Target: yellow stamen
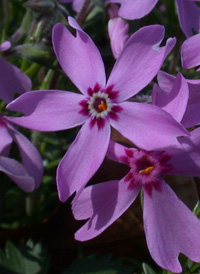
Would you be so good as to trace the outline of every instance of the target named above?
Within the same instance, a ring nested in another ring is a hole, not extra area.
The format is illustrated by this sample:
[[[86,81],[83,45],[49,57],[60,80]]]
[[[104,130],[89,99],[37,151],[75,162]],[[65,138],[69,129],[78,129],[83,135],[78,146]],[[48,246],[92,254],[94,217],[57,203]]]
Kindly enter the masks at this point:
[[[99,103],[98,108],[100,111],[104,111],[108,108],[107,107],[106,103],[102,100],[100,104]]]
[[[150,174],[154,168],[154,166],[149,166],[151,167],[148,167],[144,169],[139,171],[139,174]]]

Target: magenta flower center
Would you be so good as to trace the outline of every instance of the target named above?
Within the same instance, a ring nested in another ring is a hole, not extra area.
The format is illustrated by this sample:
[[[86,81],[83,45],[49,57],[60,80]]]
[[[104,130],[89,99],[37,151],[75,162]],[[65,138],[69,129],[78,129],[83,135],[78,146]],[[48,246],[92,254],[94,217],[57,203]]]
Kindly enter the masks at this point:
[[[88,101],[88,108],[89,114],[93,117],[100,118],[98,117],[105,118],[111,110],[113,105],[109,97],[106,93],[99,91],[91,96],[91,97]]]
[[[153,171],[154,167],[150,161],[146,158],[144,158],[144,159],[138,162],[138,168],[139,172],[137,173],[142,174],[143,174],[147,175],[151,173]]]
[[[139,150],[125,149],[125,155],[120,159],[124,162],[131,168],[128,173],[125,177],[125,182],[129,182],[128,188],[131,189],[139,185],[143,187],[151,197],[152,193],[153,188],[154,189],[161,192],[161,185],[162,175],[167,173],[171,170],[171,166],[167,162],[172,157],[164,152],[156,151],[149,151],[151,152]]]
[[[3,121],[4,120],[0,118],[0,127],[6,127],[6,123]]]
[[[82,114],[91,118],[91,122],[90,123],[91,129],[96,123],[99,129],[103,128],[107,120],[111,119],[118,120],[118,113],[123,109],[116,103],[116,99],[118,96],[118,92],[113,90],[113,86],[107,87],[106,89],[102,89],[99,84],[96,84],[94,88],[89,88],[88,91],[88,97],[79,103],[82,108],[80,112]]]
[[[94,106],[95,110],[100,113],[101,112],[105,111],[106,109],[107,111],[107,103],[105,99],[103,98],[96,98],[96,99],[93,106]]]

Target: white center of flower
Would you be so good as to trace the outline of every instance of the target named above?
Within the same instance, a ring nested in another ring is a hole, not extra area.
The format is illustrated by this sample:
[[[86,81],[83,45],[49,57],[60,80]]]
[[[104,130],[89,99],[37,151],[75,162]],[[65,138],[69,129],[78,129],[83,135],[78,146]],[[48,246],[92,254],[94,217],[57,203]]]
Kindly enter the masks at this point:
[[[111,111],[112,105],[111,101],[108,96],[108,94],[104,93],[103,93],[99,91],[99,92],[93,94],[88,103],[88,105],[89,111],[92,116],[97,118],[102,117],[100,118],[105,118],[110,111]]]

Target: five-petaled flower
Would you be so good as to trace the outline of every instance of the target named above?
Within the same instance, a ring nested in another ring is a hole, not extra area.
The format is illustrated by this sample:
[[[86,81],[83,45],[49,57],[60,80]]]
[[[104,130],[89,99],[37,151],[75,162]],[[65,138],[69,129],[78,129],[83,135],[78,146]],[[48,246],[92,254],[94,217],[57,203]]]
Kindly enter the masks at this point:
[[[41,157],[35,146],[23,135],[19,132],[11,122],[7,120],[5,115],[0,114],[0,171],[6,174],[22,189],[27,192],[30,192],[39,187],[43,173],[43,166]],[[21,94],[31,89],[32,84],[30,78],[23,73],[20,69],[4,60],[4,59],[0,57],[0,95],[1,99],[7,103],[13,100],[15,92]],[[14,141],[17,144],[20,154],[22,160],[22,164],[15,160],[9,157],[11,145]],[[6,41],[0,45],[0,51],[4,51],[9,49],[11,45],[9,41]]]
[[[187,37],[193,36],[194,30],[199,33],[200,29],[200,23],[199,25],[200,17],[200,10],[196,2],[200,0],[175,0],[178,16],[179,22],[182,30]],[[118,12],[118,16],[123,18],[132,20],[139,19],[149,14],[158,2],[160,0],[107,0],[108,3],[112,3],[121,4]],[[73,8],[76,12],[80,12],[82,5],[83,7],[84,0],[59,0],[65,3],[72,2]]]
[[[136,198],[143,187],[144,193],[144,209],[143,213],[145,234],[148,247],[151,255],[158,265],[171,271],[177,273],[182,271],[178,258],[179,253],[183,253],[192,260],[198,262],[200,261],[200,222],[196,216],[180,201],[161,176],[166,174],[192,176],[200,176],[200,160],[199,156],[200,144],[200,129],[197,129],[191,133],[191,137],[181,137],[179,146],[150,151],[132,148],[127,148],[111,141],[109,147],[107,156],[112,159],[122,163],[128,165],[130,169],[126,176],[119,181],[115,180],[102,183],[86,187],[83,191],[78,193],[72,202],[72,208],[74,216],[77,220],[89,219],[75,234],[75,238],[80,241],[85,241],[93,238],[97,236],[101,233],[126,211]]]
[[[166,56],[174,45],[175,39],[169,38],[165,47],[159,47],[164,35],[164,27],[157,25],[144,27],[132,35],[126,44],[111,73],[107,83],[104,66],[100,53],[90,38],[81,28],[73,18],[69,17],[69,25],[78,31],[76,38],[60,22],[53,28],[53,45],[60,65],[71,80],[82,93],[82,95],[66,91],[54,90],[44,90],[28,92],[9,104],[8,109],[24,113],[23,117],[6,117],[21,126],[41,131],[53,131],[71,128],[83,124],[76,138],[59,164],[57,171],[57,183],[60,201],[65,201],[73,193],[82,189],[100,166],[106,154],[110,138],[111,125],[125,137],[140,147],[147,147],[151,150],[158,147],[162,147],[178,143],[176,136],[188,135],[184,128],[178,123],[166,112],[155,106],[151,105],[124,101],[136,94],[152,80],[159,70]]]

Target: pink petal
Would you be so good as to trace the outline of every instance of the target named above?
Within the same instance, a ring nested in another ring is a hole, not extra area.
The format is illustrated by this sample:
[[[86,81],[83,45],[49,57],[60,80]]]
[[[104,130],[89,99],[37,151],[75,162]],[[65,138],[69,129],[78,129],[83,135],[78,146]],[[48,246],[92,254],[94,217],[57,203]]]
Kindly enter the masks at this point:
[[[108,2],[115,3],[120,3],[121,5],[121,6],[119,10],[119,16],[126,19],[132,19],[130,20],[142,18],[143,17],[149,13],[150,13],[158,1],[159,0],[133,0],[135,1],[129,0],[108,0]]]
[[[24,113],[25,116],[19,117],[5,117],[10,121],[14,123],[27,128],[34,129],[40,131],[54,131],[66,129],[74,127],[83,123],[87,118],[87,117],[79,113],[82,107],[79,104],[85,97],[79,94],[71,92],[56,90],[41,90],[29,92],[21,96],[12,102],[7,106],[7,109]]]
[[[200,118],[199,114],[200,104],[200,92],[199,94],[200,86],[200,80],[194,79],[196,80],[186,79],[189,89],[189,97],[188,104],[186,108],[185,113],[181,121],[181,122],[186,128],[191,127],[200,124]],[[169,93],[171,91],[176,79],[175,77],[169,74],[162,71],[160,71],[157,78],[159,86],[161,89]],[[155,87],[152,96],[152,100],[153,104],[157,105],[156,101],[157,93],[155,90],[156,89]],[[180,102],[185,101],[186,101],[187,97],[187,95],[185,98],[184,94],[181,99],[180,97]],[[181,93],[178,94],[181,96]]]
[[[193,30],[194,30],[199,33],[200,29],[200,11],[198,6],[194,1],[180,0],[176,0],[176,3],[179,20],[181,28],[184,33],[187,37],[193,36],[194,35]]]
[[[28,76],[27,76],[19,69],[15,66],[9,63],[2,58],[0,58],[0,68],[1,66],[0,75],[0,95],[1,99],[7,103],[11,102],[14,98],[14,93],[22,94],[27,91],[32,89],[31,88],[32,86],[31,81]]]
[[[57,185],[60,201],[65,202],[71,194],[72,195],[75,191],[78,191],[84,187],[97,170],[103,161],[107,150],[110,137],[110,126],[107,122],[102,129],[98,129],[97,125],[94,125],[91,129],[90,123],[90,119],[83,125],[76,138],[61,161],[58,167],[57,172]]]
[[[200,65],[200,54],[199,50],[200,46],[200,33],[189,38],[182,44],[181,53],[182,66],[186,69],[192,68],[196,66]]]
[[[73,5],[72,3],[73,9],[77,12],[79,12],[81,9],[83,5],[84,1],[85,0],[73,0]]]
[[[163,180],[162,191],[160,192],[154,190],[151,198],[144,190],[144,225],[147,243],[151,255],[158,265],[174,273],[180,273],[182,270],[181,266],[178,260],[179,253],[183,253],[192,260],[196,262],[200,262],[200,222],[196,216],[185,206],[181,200],[179,200],[175,194]]]
[[[136,198],[140,190],[140,186],[131,190],[128,187],[127,183],[123,179],[120,181],[110,181],[87,187],[73,200],[72,204],[72,208],[74,216],[78,220],[82,219],[86,219],[90,218],[90,220],[78,230],[75,234],[76,240],[83,241],[89,240],[97,236],[101,233],[126,211]]]
[[[21,189],[27,192],[30,192],[34,190],[34,182],[33,178],[29,177],[29,176],[23,166],[18,162],[16,160],[1,156],[0,157],[0,171],[1,171],[7,174]]]
[[[123,159],[125,155],[125,151],[128,149],[126,147],[122,145],[111,140],[110,141],[108,149],[107,154],[106,156],[114,161],[122,163],[124,163]],[[131,150],[135,150],[137,149],[131,148]]]
[[[5,41],[1,44],[0,45],[0,52],[8,50],[11,46],[11,43],[9,41]]]
[[[200,86],[200,80],[193,80],[187,79],[190,94],[187,108],[184,116],[182,120],[182,124],[187,128],[195,126],[200,124],[200,117],[199,113],[200,105],[200,92],[199,94]]]
[[[38,188],[40,184],[42,178],[43,172],[43,166],[42,159],[38,151],[34,145],[23,135],[12,127],[10,127],[11,133],[14,141],[17,143],[20,153],[24,167],[29,175],[29,176],[34,178],[35,188]]]
[[[133,34],[126,43],[123,51],[120,56],[117,60],[114,66],[110,76],[108,80],[107,86],[113,85],[115,90],[119,92],[119,96],[118,101],[125,100],[138,93],[142,89],[149,84],[151,80],[155,77],[159,70],[166,56],[173,47],[175,43],[175,39],[168,39],[165,47],[159,47],[159,46],[163,39],[164,35],[164,27],[158,25],[142,27],[141,29]]]
[[[163,71],[159,71],[158,76],[157,74],[157,79],[159,87],[163,90],[169,92],[170,92],[174,84],[176,77],[167,73]]]
[[[73,18],[69,17],[69,22],[70,26],[74,28],[77,32],[77,36],[75,38],[64,25],[60,23],[56,24],[53,29],[53,42],[54,50],[56,54],[58,60],[61,66],[67,75],[80,91],[86,95],[87,95],[88,88],[93,88],[97,82],[101,86],[105,87],[105,71],[103,62],[100,54],[97,48],[91,39],[80,27]]]
[[[186,110],[186,114],[185,114],[181,123],[186,127],[188,128],[191,127],[196,126],[200,124],[200,119],[199,114],[200,106],[200,102],[199,103],[198,100],[196,104],[188,105]]]
[[[173,156],[168,162],[173,168],[170,172],[170,174],[185,176],[200,176],[200,159],[199,155],[200,147],[200,128],[198,128],[189,133],[192,135],[189,137],[183,137],[179,139],[180,144],[182,145],[182,149],[172,149],[171,154],[173,154]]]
[[[6,147],[10,146],[11,142],[12,144],[13,139],[8,129],[6,121],[4,119],[0,119],[0,152],[1,154],[3,150],[7,148]]]
[[[189,135],[182,125],[181,125],[172,118],[172,116],[163,110],[156,106],[147,104],[130,102],[125,102],[120,104],[122,111],[118,114],[119,118],[118,120],[110,120],[111,125],[125,137],[135,144],[137,146],[146,150],[153,150],[158,148],[162,148],[168,146],[176,145],[180,145],[176,138],[179,136],[185,136]]]
[[[109,20],[108,25],[108,31],[110,39],[111,47],[113,54],[113,56],[117,59],[121,53],[123,49],[125,44],[129,37],[128,33],[129,27],[128,23],[121,18],[120,17],[114,18]]]
[[[153,94],[153,104],[161,108],[171,114],[173,118],[179,122],[181,122],[182,119],[185,113],[188,102],[189,94],[189,90],[187,82],[185,78],[179,73],[176,78],[170,91],[166,91],[161,89],[156,85],[154,85]]]

